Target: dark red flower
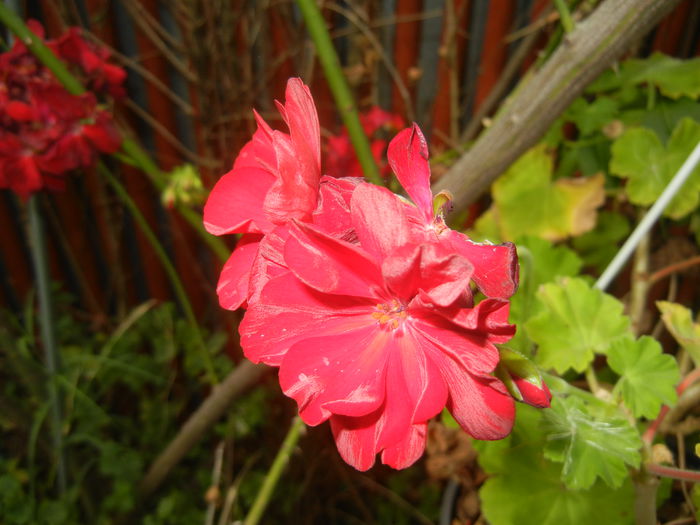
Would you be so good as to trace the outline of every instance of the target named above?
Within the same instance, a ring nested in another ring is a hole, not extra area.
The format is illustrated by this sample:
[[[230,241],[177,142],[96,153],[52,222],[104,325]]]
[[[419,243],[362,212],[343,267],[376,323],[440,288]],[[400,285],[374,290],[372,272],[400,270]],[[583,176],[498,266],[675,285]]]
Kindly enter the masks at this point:
[[[43,188],[58,189],[63,188],[64,178],[69,171],[94,165],[99,153],[112,153],[120,147],[121,139],[109,112],[101,106],[92,91],[77,95],[69,94],[53,75],[27,48],[21,40],[16,40],[12,48],[0,56],[0,187],[12,189],[24,198]],[[88,87],[116,92],[125,77],[105,62],[109,53],[83,40],[77,29],[71,29],[67,34],[57,40],[45,42],[59,57],[68,61],[68,66]],[[43,28],[33,20],[28,25],[37,36],[43,38]]]

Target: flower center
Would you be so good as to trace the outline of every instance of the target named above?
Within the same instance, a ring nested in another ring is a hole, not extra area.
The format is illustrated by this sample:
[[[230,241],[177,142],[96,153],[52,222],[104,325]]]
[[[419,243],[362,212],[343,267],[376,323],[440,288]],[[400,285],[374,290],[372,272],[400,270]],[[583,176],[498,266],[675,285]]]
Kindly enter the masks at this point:
[[[408,314],[403,304],[396,299],[394,299],[387,303],[376,304],[375,311],[371,314],[373,318],[377,320],[380,325],[393,329],[397,329],[403,321],[407,318]]]

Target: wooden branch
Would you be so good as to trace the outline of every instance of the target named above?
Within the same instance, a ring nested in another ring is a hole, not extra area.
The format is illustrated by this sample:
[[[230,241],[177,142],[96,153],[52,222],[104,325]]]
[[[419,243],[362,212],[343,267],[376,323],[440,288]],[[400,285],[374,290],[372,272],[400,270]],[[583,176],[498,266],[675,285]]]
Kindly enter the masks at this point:
[[[604,0],[589,17],[578,23],[574,31],[568,34],[547,62],[536,71],[529,73],[506,101],[490,127],[483,131],[470,150],[461,157],[433,186],[434,193],[447,189],[453,194],[455,207],[460,210],[475,201],[507,167],[541,138],[555,120],[584,89],[593,80],[616,60],[635,42],[642,37],[677,4],[680,0]]]
[[[220,418],[230,407],[231,402],[251,387],[260,379],[264,372],[272,369],[263,365],[256,365],[244,360],[222,382],[215,386],[209,396],[184,424],[175,438],[153,463],[139,485],[139,491],[142,498],[153,492],[165,478],[171,470],[203,436]]]

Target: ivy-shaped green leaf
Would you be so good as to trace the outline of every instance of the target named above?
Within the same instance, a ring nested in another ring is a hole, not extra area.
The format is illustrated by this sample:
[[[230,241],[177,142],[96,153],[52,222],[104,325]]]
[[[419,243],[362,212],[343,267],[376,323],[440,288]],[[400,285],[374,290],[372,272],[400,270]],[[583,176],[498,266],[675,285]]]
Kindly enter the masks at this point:
[[[645,206],[653,203],[661,194],[691,152],[700,140],[700,124],[686,117],[678,123],[667,143],[665,148],[655,133],[647,128],[629,128],[613,143],[610,170],[613,175],[627,178],[626,191],[631,201],[636,204]],[[700,166],[693,171],[681,191],[676,194],[665,211],[665,215],[675,219],[682,218],[696,208],[700,199]]]
[[[633,523],[633,510],[634,493],[632,485],[628,478],[619,489],[612,489],[599,481],[587,490],[572,490],[561,482],[562,466],[547,459],[543,455],[546,438],[542,421],[542,412],[527,406],[519,405],[514,431],[508,439],[495,442],[479,442],[475,444],[480,452],[478,458],[480,465],[491,475],[479,491],[484,517],[493,525],[556,525],[572,523],[594,523],[627,525]]]
[[[629,334],[629,319],[623,315],[623,305],[615,298],[591,287],[587,282],[580,278],[566,278],[557,283],[544,284],[537,293],[537,299],[541,310],[524,325],[529,337],[539,345],[536,360],[543,369],[553,368],[560,374],[571,368],[579,372],[583,371],[592,361],[595,353],[606,353],[608,347],[612,341]]]
[[[625,338],[614,342],[610,347],[607,354],[610,367],[621,376],[613,389],[613,394],[621,398],[631,410],[636,417],[645,417],[649,419],[656,417],[662,404],[674,404],[677,398],[674,386],[680,381],[680,373],[675,359],[670,355],[663,353],[661,346],[656,340],[645,335],[638,340]]]
[[[563,463],[562,479],[570,489],[589,489],[599,478],[612,488],[619,488],[628,476],[628,466],[638,467],[641,460],[640,450],[642,443],[639,433],[614,407],[591,404],[576,396],[553,398],[551,409],[545,411],[545,417],[550,426],[549,442],[544,452],[547,459]]]
[[[700,366],[700,323],[694,322],[691,311],[680,304],[658,300],[657,305],[662,314],[662,319],[666,327],[676,340],[689,354],[696,366]]]

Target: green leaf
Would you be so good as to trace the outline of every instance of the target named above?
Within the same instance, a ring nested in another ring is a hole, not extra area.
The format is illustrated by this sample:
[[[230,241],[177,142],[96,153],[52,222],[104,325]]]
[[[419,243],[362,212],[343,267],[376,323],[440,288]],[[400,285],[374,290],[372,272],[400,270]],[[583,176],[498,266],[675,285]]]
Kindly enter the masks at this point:
[[[601,273],[617,253],[619,248],[618,243],[627,237],[630,231],[629,222],[623,214],[605,211],[601,211],[598,215],[598,222],[593,230],[573,239],[572,244],[587,266],[592,266]]]
[[[606,124],[615,118],[619,110],[619,103],[610,97],[600,96],[590,103],[581,97],[575,100],[567,110],[564,117],[575,123],[582,135],[589,135],[599,130]]]
[[[689,354],[696,366],[700,366],[700,323],[693,322],[692,312],[680,304],[663,301],[658,301],[656,304],[662,314],[662,319],[667,328],[676,340]]]
[[[579,372],[583,371],[592,361],[595,353],[606,353],[611,341],[629,334],[629,319],[623,315],[623,305],[615,298],[591,287],[587,282],[580,278],[565,278],[556,283],[545,284],[537,291],[537,299],[541,310],[524,325],[528,334],[539,346],[535,361],[544,369],[552,368],[560,374],[571,368]]]
[[[641,460],[640,450],[642,443],[639,433],[613,406],[588,403],[576,396],[553,398],[551,409],[545,411],[545,417],[551,428],[550,441],[544,452],[547,459],[563,463],[562,478],[570,489],[589,489],[599,478],[612,488],[619,488],[628,476],[628,466],[638,467]]]
[[[633,512],[634,490],[628,478],[618,490],[611,489],[602,482],[597,482],[588,490],[571,490],[561,482],[561,465],[545,459],[542,452],[546,439],[541,411],[522,405],[518,405],[516,424],[510,437],[502,441],[474,443],[480,452],[478,457],[479,463],[490,475],[479,493],[484,515],[491,525],[552,525],[586,523],[614,524],[625,525],[633,523]]]
[[[620,397],[631,410],[636,417],[644,417],[651,419],[656,417],[662,404],[674,404],[677,398],[675,386],[680,381],[680,373],[675,359],[670,355],[663,353],[661,346],[656,340],[645,335],[636,341],[627,338],[618,340],[611,345],[608,351],[608,365],[621,376],[614,388],[613,394]]]
[[[641,83],[650,83],[656,86],[665,96],[676,99],[682,96],[697,98],[700,94],[700,59],[681,60],[658,53],[654,53],[651,57],[643,59],[631,59],[623,62],[620,66],[618,71],[607,71],[588,87],[586,91],[592,93],[606,92],[627,89]]]
[[[636,204],[645,206],[653,203],[661,194],[672,178],[700,140],[700,124],[686,117],[675,128],[665,148],[654,132],[645,128],[629,128],[613,143],[610,171],[613,175],[627,178],[626,191],[631,201]],[[665,211],[665,215],[675,219],[681,218],[695,209],[700,199],[700,166],[693,172],[681,191],[676,194]]]
[[[678,59],[656,53],[648,60],[649,66],[644,71],[637,75],[636,79],[654,84],[665,96],[675,99],[685,96],[696,99],[700,94],[700,58],[685,60]]]
[[[527,236],[517,241],[517,249],[521,265],[520,270],[520,284],[517,292],[511,299],[510,318],[511,322],[519,325],[525,322],[532,316],[535,299],[535,293],[541,284],[554,281],[559,276],[577,276],[582,266],[582,262],[575,252],[564,246],[556,246],[551,242],[537,237]],[[513,339],[509,342],[509,346],[529,355],[531,344],[524,329],[518,330]]]
[[[552,183],[553,167],[552,157],[542,144],[526,152],[509,170],[494,183],[492,192],[494,203],[487,213],[487,217],[477,222],[477,230],[493,229],[494,225],[498,228],[500,239],[513,240],[525,235],[533,235],[552,240],[562,239],[572,235],[578,235],[592,228],[595,223],[596,210],[604,202],[603,179],[601,174],[591,177],[571,179],[558,179]]]

